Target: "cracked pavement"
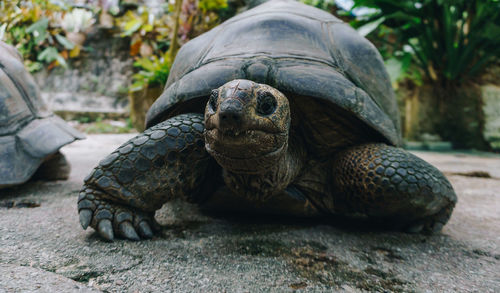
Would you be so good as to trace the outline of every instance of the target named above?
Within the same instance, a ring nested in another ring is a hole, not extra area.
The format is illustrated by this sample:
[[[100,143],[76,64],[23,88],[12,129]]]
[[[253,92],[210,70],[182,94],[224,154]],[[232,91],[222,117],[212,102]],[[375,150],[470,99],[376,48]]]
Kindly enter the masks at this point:
[[[315,221],[297,219],[213,217],[199,213],[194,206],[176,202],[167,205],[157,213],[157,218],[165,227],[162,232],[151,240],[138,242],[119,240],[112,243],[103,242],[91,229],[84,231],[79,225],[76,207],[77,194],[83,179],[99,160],[133,135],[89,135],[88,139],[71,144],[62,150],[72,165],[72,172],[68,181],[43,182],[39,181],[31,182],[19,187],[0,190],[0,292],[268,292],[382,292],[497,292],[500,287],[500,170],[500,156],[495,154],[447,153],[414,152],[435,165],[448,176],[457,193],[459,200],[451,219],[440,234],[432,236],[415,235],[396,232],[367,230],[362,227],[348,227],[342,223],[328,224]]]

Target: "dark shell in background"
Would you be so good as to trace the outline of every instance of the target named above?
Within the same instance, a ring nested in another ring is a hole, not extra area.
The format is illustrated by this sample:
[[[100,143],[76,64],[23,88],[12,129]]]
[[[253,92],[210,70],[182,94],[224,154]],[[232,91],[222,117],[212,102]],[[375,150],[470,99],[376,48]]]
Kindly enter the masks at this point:
[[[148,128],[174,115],[187,112],[203,112],[210,91],[234,79],[247,79],[273,86],[288,96],[292,109],[292,132],[309,135],[313,145],[330,149],[362,142],[365,135],[367,141],[381,141],[394,145],[401,145],[399,117],[395,96],[387,73],[380,55],[373,45],[345,23],[326,12],[294,1],[274,0],[265,3],[232,18],[208,32],[186,43],[179,52],[172,67],[164,92],[148,111],[147,122]]]
[[[68,125],[60,118],[49,111],[40,96],[39,90],[34,80],[24,67],[21,56],[13,47],[0,41],[0,188],[23,183],[30,178],[45,159],[58,151],[61,147],[78,139],[84,139],[83,135]]]

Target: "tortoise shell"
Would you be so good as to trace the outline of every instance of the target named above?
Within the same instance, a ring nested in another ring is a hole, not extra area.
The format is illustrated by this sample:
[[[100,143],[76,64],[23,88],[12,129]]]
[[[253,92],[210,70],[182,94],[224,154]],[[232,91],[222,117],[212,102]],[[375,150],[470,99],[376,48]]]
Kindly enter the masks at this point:
[[[29,179],[46,158],[55,153],[63,146],[75,140],[85,138],[82,134],[71,127],[63,120],[49,111],[40,96],[39,90],[33,78],[25,69],[20,55],[15,48],[0,41],[0,188],[23,183]]]
[[[290,101],[292,117],[292,135],[303,137],[312,151],[320,153],[330,152],[354,144],[379,141],[398,146],[401,142],[398,111],[395,96],[381,56],[373,45],[345,23],[328,13],[295,1],[278,0],[267,2],[232,18],[208,32],[188,42],[180,49],[173,65],[163,93],[148,111],[146,122],[149,127],[178,114],[189,112],[203,113],[210,91],[234,79],[245,79],[267,84],[283,92]]]

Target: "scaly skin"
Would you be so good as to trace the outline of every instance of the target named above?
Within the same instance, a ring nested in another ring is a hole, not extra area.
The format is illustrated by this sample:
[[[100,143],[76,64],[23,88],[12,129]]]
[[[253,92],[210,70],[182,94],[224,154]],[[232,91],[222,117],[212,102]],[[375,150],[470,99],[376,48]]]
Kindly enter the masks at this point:
[[[149,129],[125,143],[103,160],[99,164],[86,179],[78,200],[78,208],[80,216],[80,221],[84,229],[89,225],[100,233],[106,240],[113,240],[116,232],[120,236],[133,240],[152,237],[151,225],[156,225],[153,218],[154,211],[160,208],[165,202],[174,198],[182,198],[189,201],[198,201],[204,194],[201,188],[205,180],[210,179],[209,166],[212,160],[205,150],[203,136],[203,116],[199,114],[184,114],[172,118]]]
[[[368,217],[379,218],[384,218],[405,224],[408,231],[429,233],[439,231],[449,218],[457,199],[452,186],[443,174],[433,166],[419,158],[401,149],[381,144],[366,144],[347,149],[337,155],[333,162],[333,209],[336,213],[345,214],[361,214]]]

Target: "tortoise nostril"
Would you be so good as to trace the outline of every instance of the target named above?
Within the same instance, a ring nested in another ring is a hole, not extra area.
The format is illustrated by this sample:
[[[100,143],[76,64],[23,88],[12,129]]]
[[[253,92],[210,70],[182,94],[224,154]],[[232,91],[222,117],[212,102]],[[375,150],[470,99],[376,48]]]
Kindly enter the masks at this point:
[[[231,127],[236,126],[240,123],[242,119],[241,114],[240,112],[226,111],[228,112],[221,112],[220,115],[220,119],[224,126],[228,126]]]
[[[229,99],[222,102],[219,109],[219,120],[221,128],[235,128],[240,127],[243,119],[243,106],[241,102],[233,99]]]

